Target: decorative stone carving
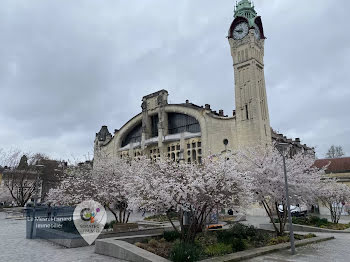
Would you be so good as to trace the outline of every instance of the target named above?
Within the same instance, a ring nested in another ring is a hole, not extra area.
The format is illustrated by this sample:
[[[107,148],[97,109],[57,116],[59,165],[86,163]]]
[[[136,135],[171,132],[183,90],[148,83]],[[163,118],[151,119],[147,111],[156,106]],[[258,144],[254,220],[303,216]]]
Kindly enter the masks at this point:
[[[146,111],[147,109],[147,102],[145,101],[143,101],[141,105],[142,111]]]

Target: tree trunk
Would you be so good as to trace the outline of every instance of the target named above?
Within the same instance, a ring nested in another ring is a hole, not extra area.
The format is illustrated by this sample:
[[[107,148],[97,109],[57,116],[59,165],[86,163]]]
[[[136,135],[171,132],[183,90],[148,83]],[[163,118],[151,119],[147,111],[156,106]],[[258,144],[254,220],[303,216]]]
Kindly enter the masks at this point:
[[[167,210],[166,214],[169,221],[176,232],[180,232],[178,230],[171,219],[170,214],[169,210],[168,212]]]
[[[126,218],[126,214],[127,210],[125,209],[123,209],[123,218],[122,223],[127,223],[125,222]]]
[[[185,229],[183,223],[183,212],[184,211],[180,210],[178,215],[180,224],[181,232],[181,239],[184,239],[185,233]]]
[[[109,208],[107,209],[111,211],[111,212],[114,216],[117,223],[119,223],[118,216],[116,212],[113,212],[115,211],[108,206],[110,205],[105,205],[105,207]]]
[[[268,215],[271,221],[274,228],[275,232],[277,236],[281,236],[283,233],[283,232],[281,233],[276,224],[273,218],[273,213],[272,211],[268,205],[268,203],[264,201],[261,201],[264,207],[264,208]]]
[[[131,212],[128,212],[127,219],[126,218],[126,223],[128,223]]]

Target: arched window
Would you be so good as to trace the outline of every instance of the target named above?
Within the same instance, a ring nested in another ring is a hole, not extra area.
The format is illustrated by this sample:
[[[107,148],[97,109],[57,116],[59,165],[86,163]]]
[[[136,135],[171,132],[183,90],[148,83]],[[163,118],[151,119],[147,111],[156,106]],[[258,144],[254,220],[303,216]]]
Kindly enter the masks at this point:
[[[192,151],[192,160],[193,162],[196,161],[196,154],[197,156],[196,151],[194,148]]]
[[[122,147],[123,147],[131,143],[141,142],[142,128],[142,124],[140,123],[131,130],[126,136],[123,140],[122,143]]]
[[[169,134],[176,134],[184,132],[196,133],[201,132],[199,123],[195,118],[188,115],[183,114],[179,113],[169,113],[168,116],[168,128]]]

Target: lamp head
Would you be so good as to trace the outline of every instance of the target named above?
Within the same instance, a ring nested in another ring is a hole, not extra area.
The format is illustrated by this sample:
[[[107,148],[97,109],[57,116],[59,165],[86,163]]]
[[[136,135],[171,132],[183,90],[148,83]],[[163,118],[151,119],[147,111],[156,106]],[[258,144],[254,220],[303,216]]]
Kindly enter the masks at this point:
[[[283,142],[279,142],[275,144],[275,148],[279,151],[280,154],[285,156],[289,149],[290,149],[291,145],[288,143]]]

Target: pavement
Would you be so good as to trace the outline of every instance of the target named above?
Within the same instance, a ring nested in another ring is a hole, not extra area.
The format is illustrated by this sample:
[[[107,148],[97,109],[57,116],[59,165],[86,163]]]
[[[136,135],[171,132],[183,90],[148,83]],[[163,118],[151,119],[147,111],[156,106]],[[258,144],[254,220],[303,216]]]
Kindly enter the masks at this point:
[[[270,222],[270,221],[269,217],[257,216],[246,216],[246,221],[240,223],[248,225],[253,225],[255,227],[259,228],[260,223],[261,224],[265,224]]]
[[[298,247],[294,256],[291,255],[291,250],[284,250],[251,259],[246,261],[253,262],[350,262],[350,233],[346,234],[346,233],[331,234],[327,233],[315,233],[319,236],[334,236],[336,239],[323,242],[308,245],[302,247]]]
[[[296,248],[296,255],[292,256],[291,254],[291,250],[283,250],[273,253],[248,260],[245,261],[254,262],[322,262],[350,262],[350,233],[313,233],[319,236],[334,236],[336,239],[323,242],[308,245],[306,246]],[[258,224],[269,223],[269,217],[252,217],[248,216],[245,224],[251,224],[258,227]],[[342,216],[339,222],[342,223],[350,223],[350,216]],[[320,216],[326,218],[330,221],[330,216]],[[295,233],[305,234],[308,232],[296,232]]]
[[[94,253],[94,246],[90,246],[78,248],[68,249],[44,240],[37,239],[31,240],[25,238],[25,220],[11,219],[5,219],[8,215],[4,212],[0,212],[0,261],[16,262],[29,261],[43,262],[50,261],[54,262],[99,261],[105,261],[122,262],[124,261]],[[246,261],[257,262],[267,261],[270,262],[290,262],[294,261],[311,262],[315,261],[320,262],[346,262],[350,261],[350,233],[316,233],[320,236],[333,236],[337,239],[309,245],[297,248],[297,254],[293,256],[290,254],[290,250],[285,250],[251,259]],[[262,223],[267,223],[269,218],[263,217],[252,217],[248,216],[245,223],[257,226]],[[346,217],[342,221],[348,223],[350,218]],[[142,220],[137,216],[134,220]]]
[[[89,246],[85,247],[68,249],[44,240],[36,239],[31,240],[25,238],[25,220],[6,219],[6,213],[0,211],[0,261],[13,262],[25,262],[29,261],[44,262],[50,261],[51,262],[84,262],[89,261],[120,262],[124,261],[109,257],[97,254],[94,253],[94,246]]]

